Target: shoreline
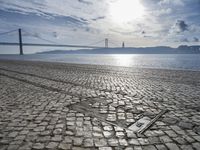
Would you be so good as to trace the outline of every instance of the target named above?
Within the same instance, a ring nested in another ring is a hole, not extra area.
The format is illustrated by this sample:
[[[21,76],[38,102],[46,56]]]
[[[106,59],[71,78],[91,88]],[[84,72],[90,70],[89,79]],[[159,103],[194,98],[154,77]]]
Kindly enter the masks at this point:
[[[186,72],[184,71],[195,72],[200,72],[200,68],[199,70],[197,69],[198,70],[192,69],[186,69],[182,68],[184,69],[176,68],[164,68],[148,67],[144,67],[128,66],[113,65],[101,64],[95,64],[79,63],[73,63],[61,61],[52,61],[36,60],[31,60],[23,59],[25,60],[13,59],[0,59],[0,61],[14,61],[18,62],[16,61],[23,62],[33,62],[40,63],[38,62],[45,63],[52,63],[64,65],[64,64],[69,65],[78,65],[82,66],[80,65],[87,66],[101,66],[107,68],[112,68],[112,67],[116,68],[120,68],[135,69],[155,70],[159,70],[174,71],[181,71]]]

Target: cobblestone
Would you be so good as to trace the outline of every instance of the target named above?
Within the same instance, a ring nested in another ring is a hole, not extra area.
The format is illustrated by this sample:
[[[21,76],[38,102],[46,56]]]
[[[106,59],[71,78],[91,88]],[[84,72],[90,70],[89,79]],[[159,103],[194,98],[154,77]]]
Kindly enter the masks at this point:
[[[200,114],[199,110],[200,104],[200,72],[168,70],[144,69],[116,67],[88,65],[83,65],[37,62],[11,61],[0,60],[0,149],[5,150],[13,149],[20,150],[53,149],[73,149],[77,150],[82,149],[89,149],[110,150],[118,149],[135,150],[156,149],[160,150],[175,149],[188,150],[193,149],[198,150],[200,147]],[[141,118],[146,116],[152,119],[163,109],[167,109],[170,111],[164,115],[147,130],[144,134],[140,135],[129,130],[127,130],[129,126]]]

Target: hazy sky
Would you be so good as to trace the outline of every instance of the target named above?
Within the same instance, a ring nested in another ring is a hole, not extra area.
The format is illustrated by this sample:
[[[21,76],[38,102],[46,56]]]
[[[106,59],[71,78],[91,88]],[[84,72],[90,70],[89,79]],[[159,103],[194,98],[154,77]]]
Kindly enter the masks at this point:
[[[126,46],[151,46],[164,45],[176,47],[181,44],[194,45],[200,45],[200,0],[0,0],[0,33],[20,28],[27,32],[23,32],[23,42],[35,42],[48,43],[45,41],[39,40],[30,36],[30,33],[36,37],[47,39],[57,43],[68,44],[82,44],[86,45],[100,41],[106,38],[109,38],[109,46],[121,46],[121,44],[124,40]],[[17,42],[17,32],[13,32],[8,35],[0,36],[0,41]],[[7,47],[0,46],[0,53],[10,52]],[[41,50],[41,48],[29,48],[33,51]],[[103,42],[97,46],[104,46]]]

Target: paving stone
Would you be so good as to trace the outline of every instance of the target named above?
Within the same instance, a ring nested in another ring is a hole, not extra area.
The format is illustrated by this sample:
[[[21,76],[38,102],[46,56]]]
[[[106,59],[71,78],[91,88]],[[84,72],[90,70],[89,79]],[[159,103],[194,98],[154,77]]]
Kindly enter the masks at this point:
[[[107,143],[105,139],[94,139],[94,143],[96,147],[103,147],[107,146]]]
[[[181,121],[179,124],[180,127],[184,129],[192,129],[193,128],[193,124],[189,122]]]
[[[176,124],[178,120],[176,118],[170,117],[169,118],[165,118],[162,120],[166,123],[170,124],[171,125]]]
[[[172,143],[166,143],[166,147],[167,146],[169,150],[180,150],[180,149],[176,144]]]
[[[99,150],[112,150],[112,147],[99,147]]]
[[[32,148],[28,146],[20,146],[18,150],[31,150]]]
[[[2,150],[6,150],[8,146],[4,145],[0,145],[0,149]]]
[[[57,135],[61,134],[62,134],[62,129],[58,128],[59,129],[55,129],[53,132],[53,134],[56,134],[54,135],[59,134]]]
[[[42,143],[49,141],[51,137],[49,136],[41,136],[37,138],[36,141],[39,142],[44,142]]]
[[[183,138],[189,143],[193,143],[195,140],[191,137],[187,135],[184,135]]]
[[[161,142],[165,143],[172,142],[172,139],[170,137],[166,136],[161,136],[160,139]]]
[[[157,137],[149,137],[148,140],[150,144],[155,144],[160,143],[160,139]]]
[[[56,142],[52,142],[48,143],[49,144],[45,147],[48,149],[55,149],[58,145],[60,143]]]
[[[113,132],[108,131],[104,131],[103,133],[104,137],[108,138],[112,136],[113,134]]]
[[[123,132],[116,132],[116,137],[121,138],[123,138],[125,136]]]
[[[105,126],[102,128],[106,131],[112,131],[113,130],[112,126]]]
[[[61,143],[60,143],[58,147],[60,150],[70,150],[71,148],[71,144]]]
[[[77,146],[81,146],[83,141],[83,138],[80,138],[77,137],[73,138],[73,144]]]
[[[28,130],[24,130],[22,131],[18,134],[25,135],[29,133],[29,131]]]
[[[55,136],[51,138],[51,140],[57,142],[62,141],[62,136],[60,135],[55,135]]]
[[[102,138],[103,137],[102,133],[97,132],[93,132],[93,136],[98,138]]]
[[[128,139],[129,138],[136,138],[137,137],[135,133],[130,131],[126,131]]]
[[[120,126],[115,126],[114,128],[116,132],[119,131],[123,131],[123,128],[119,127]]]
[[[130,141],[129,139],[129,144],[134,145],[140,145],[138,140],[136,139],[131,139]]]
[[[93,147],[94,145],[93,139],[85,139],[84,142],[84,147]]]
[[[157,146],[156,144],[156,148],[159,150],[167,150],[166,146],[162,144],[158,144]]]
[[[128,143],[126,139],[119,139],[119,145],[124,146],[128,146]]]
[[[172,130],[169,130],[165,131],[169,137],[177,137],[177,134]]]
[[[183,145],[187,144],[187,142],[184,138],[180,137],[176,137],[178,138],[173,138],[174,142],[175,141],[179,144]]]
[[[19,145],[9,145],[7,148],[7,150],[17,150],[19,147]]]
[[[16,135],[15,140],[19,140],[23,141],[24,140],[26,136],[24,135],[20,135],[22,136],[17,136]]]
[[[198,142],[194,142],[196,143],[192,143],[192,145],[195,149],[196,150],[200,150],[200,143]]]
[[[194,131],[198,133],[200,133],[200,126],[196,126],[195,128],[194,126]]]
[[[35,130],[33,131],[37,132],[44,131],[45,130],[45,126],[40,126],[33,129]]]
[[[142,147],[140,146],[134,146],[134,150],[142,150]]]
[[[42,143],[36,143],[33,145],[33,149],[37,150],[41,150],[44,149],[44,144]]]
[[[23,142],[23,140],[15,140],[11,142],[10,145],[21,145]]]
[[[77,147],[73,147],[72,150],[91,150],[87,148]]]
[[[190,145],[181,145],[180,148],[181,146],[181,150],[193,150],[192,146]]]
[[[195,138],[199,143],[200,141],[200,136],[193,136],[194,140]]]
[[[110,146],[118,146],[119,144],[118,139],[108,139],[108,142]]]
[[[16,137],[18,133],[19,132],[12,132],[7,136],[10,137]]]
[[[156,147],[152,146],[154,145],[149,145],[147,146],[142,146],[143,150],[157,150]]]
[[[145,145],[149,144],[149,142],[147,138],[138,138],[138,140],[141,145]]]
[[[66,131],[66,133],[65,131],[66,135],[73,135],[75,134],[71,131]]]
[[[133,150],[133,147],[126,147],[125,150]]]

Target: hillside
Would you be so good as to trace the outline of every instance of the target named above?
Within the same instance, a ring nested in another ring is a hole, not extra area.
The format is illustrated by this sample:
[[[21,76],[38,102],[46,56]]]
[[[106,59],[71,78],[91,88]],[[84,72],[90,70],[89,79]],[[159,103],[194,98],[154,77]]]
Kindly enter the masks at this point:
[[[151,47],[136,47],[118,48],[107,48],[89,49],[69,50],[57,50],[41,52],[38,54],[200,54],[200,46],[192,46],[182,45],[176,48],[173,48],[165,46]]]

